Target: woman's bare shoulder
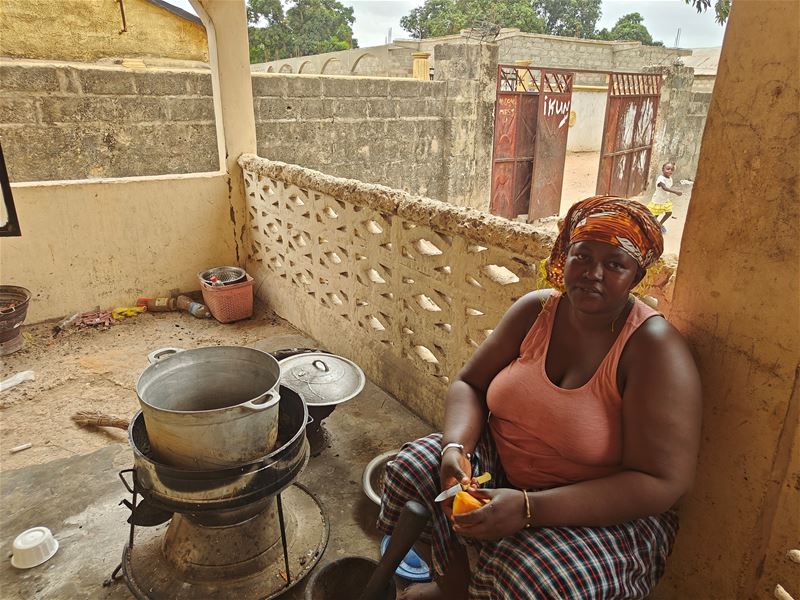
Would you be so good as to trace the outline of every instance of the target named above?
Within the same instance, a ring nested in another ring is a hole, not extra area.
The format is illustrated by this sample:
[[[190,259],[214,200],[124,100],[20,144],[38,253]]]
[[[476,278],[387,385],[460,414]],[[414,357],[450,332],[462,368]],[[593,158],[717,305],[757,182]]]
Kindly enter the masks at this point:
[[[623,353],[622,360],[629,368],[639,372],[645,373],[652,370],[682,371],[687,369],[696,370],[696,366],[687,342],[681,333],[662,316],[658,315],[651,317],[642,323],[631,336]]]
[[[550,306],[556,296],[554,289],[539,289],[528,293],[517,300],[508,311],[507,316],[515,320],[521,319],[532,323],[545,308]]]

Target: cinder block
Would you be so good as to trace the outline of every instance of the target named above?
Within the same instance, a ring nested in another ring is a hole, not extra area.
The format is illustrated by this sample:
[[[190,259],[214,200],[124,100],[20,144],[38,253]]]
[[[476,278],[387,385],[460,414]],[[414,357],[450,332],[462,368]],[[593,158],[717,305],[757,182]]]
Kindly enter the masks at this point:
[[[95,149],[101,141],[103,135],[98,132],[86,131],[83,127],[72,125],[65,127],[42,126],[0,127],[0,136],[9,173],[9,179],[14,182],[86,179],[92,176],[92,170],[99,161]]]
[[[334,119],[367,119],[368,113],[368,101],[357,98],[347,98],[345,99],[335,99],[333,102],[333,115]]]
[[[81,70],[77,71],[82,89],[84,94],[109,95],[129,95],[138,93],[135,86],[134,72],[125,71],[92,69],[94,70]]]
[[[264,122],[289,119],[293,120],[297,118],[297,111],[294,105],[295,99],[290,98],[272,97],[260,97],[255,100],[255,105],[256,109],[255,113],[256,121]]]
[[[213,88],[210,71],[207,73],[187,73],[184,75],[187,87],[187,95],[213,96]]]
[[[286,95],[291,98],[296,97],[322,97],[323,86],[321,77],[303,76],[296,76],[284,75],[286,80],[287,90]]]
[[[353,97],[359,95],[358,83],[357,80],[337,78],[333,77],[320,78],[322,85],[322,95],[327,98]]]
[[[324,99],[320,98],[298,98],[289,99],[296,107],[297,119],[305,121],[314,121],[322,119],[331,119],[334,114],[334,106],[335,100]]]
[[[163,71],[155,71],[151,72],[138,72],[134,73],[134,79],[137,91],[139,95],[150,96],[160,96],[164,95],[181,96],[189,95],[187,79],[183,73]]]
[[[353,81],[355,82],[357,87],[357,95],[361,97],[373,97],[384,98],[388,96],[389,90],[389,80],[384,78],[366,78]]]
[[[376,98],[367,100],[369,118],[374,119],[393,119],[398,117],[398,104],[395,100],[386,98]]]
[[[258,74],[252,76],[253,97],[282,97],[287,95],[287,81],[285,76],[272,74]]]
[[[0,91],[4,92],[15,91],[50,92],[54,92],[59,91],[60,87],[55,68],[49,67],[10,65],[5,64],[0,66]]]
[[[140,122],[168,121],[167,103],[162,99],[151,97],[72,97],[44,97],[41,101],[42,123],[82,123],[95,122],[99,123]]]
[[[427,85],[431,82],[424,82],[412,79],[394,79],[389,82],[389,94],[393,97],[418,97],[423,86]]]
[[[7,124],[14,124],[33,123],[37,122],[37,114],[35,102],[32,98],[20,98],[0,97],[0,123]]]
[[[175,121],[214,121],[215,117],[214,111],[213,98],[172,98],[168,100],[169,115],[169,119]]]

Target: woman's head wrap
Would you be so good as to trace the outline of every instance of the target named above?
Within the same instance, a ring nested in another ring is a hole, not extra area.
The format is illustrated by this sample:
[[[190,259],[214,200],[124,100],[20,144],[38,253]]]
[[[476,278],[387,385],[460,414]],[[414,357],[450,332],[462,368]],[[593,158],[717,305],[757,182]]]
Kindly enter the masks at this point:
[[[595,196],[576,203],[568,211],[561,228],[546,266],[548,280],[558,289],[564,288],[563,271],[568,250],[571,244],[582,241],[596,241],[618,246],[636,260],[641,269],[645,270],[656,261],[663,251],[663,239],[660,225],[646,207],[637,201],[611,196]]]

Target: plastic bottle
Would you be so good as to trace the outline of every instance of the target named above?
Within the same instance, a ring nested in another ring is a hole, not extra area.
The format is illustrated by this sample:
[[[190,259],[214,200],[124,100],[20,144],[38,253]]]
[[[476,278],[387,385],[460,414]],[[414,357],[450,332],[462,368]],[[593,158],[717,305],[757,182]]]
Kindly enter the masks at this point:
[[[156,298],[139,298],[137,301],[137,305],[146,306],[148,312],[166,312],[179,310],[178,309],[175,298],[165,297],[160,297]]]
[[[219,280],[216,276],[212,276],[210,279],[211,283],[211,285],[215,287],[224,286],[224,283]]]
[[[178,309],[187,311],[197,318],[211,318],[212,314],[204,304],[193,301],[192,299],[184,295],[181,295],[176,298],[176,305]]]

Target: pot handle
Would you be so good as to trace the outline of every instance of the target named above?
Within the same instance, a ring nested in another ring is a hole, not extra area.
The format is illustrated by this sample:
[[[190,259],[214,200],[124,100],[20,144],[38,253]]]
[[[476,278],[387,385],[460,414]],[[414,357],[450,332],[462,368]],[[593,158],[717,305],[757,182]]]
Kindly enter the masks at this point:
[[[173,347],[165,347],[156,350],[148,354],[147,357],[150,364],[156,363],[158,361],[178,353],[184,351],[184,349]]]
[[[254,411],[259,411],[264,410],[273,406],[272,400],[278,395],[274,392],[270,391],[263,396],[256,399],[240,404],[241,407]]]

